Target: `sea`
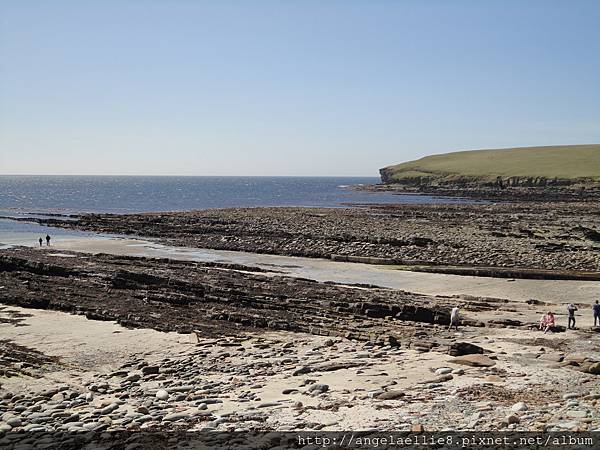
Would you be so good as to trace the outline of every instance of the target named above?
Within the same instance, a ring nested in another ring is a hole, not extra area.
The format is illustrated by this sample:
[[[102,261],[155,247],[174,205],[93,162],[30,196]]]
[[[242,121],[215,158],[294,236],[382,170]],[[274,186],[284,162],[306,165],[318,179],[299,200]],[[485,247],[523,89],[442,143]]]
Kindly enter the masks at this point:
[[[309,207],[344,207],[352,204],[393,203],[409,204],[424,203],[454,203],[467,201],[463,199],[421,195],[395,194],[387,192],[372,192],[354,189],[356,186],[379,183],[379,178],[373,177],[231,177],[211,176],[189,177],[163,176],[16,176],[2,175],[0,179],[0,216],[11,217],[31,217],[55,214],[104,213],[127,213],[241,207],[281,207],[286,206]],[[15,241],[15,236],[30,236],[48,233],[58,234],[73,233],[63,230],[49,229],[33,224],[0,219],[0,242]]]

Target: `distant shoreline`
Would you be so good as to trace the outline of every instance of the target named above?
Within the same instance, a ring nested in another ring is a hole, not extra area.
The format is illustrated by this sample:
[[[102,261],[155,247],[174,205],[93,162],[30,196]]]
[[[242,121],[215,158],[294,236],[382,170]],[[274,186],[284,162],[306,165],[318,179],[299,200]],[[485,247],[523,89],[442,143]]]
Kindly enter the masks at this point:
[[[155,239],[164,244],[185,247],[329,259],[377,264],[393,264],[409,270],[484,276],[550,279],[597,279],[600,275],[597,259],[600,237],[597,222],[600,206],[595,202],[499,202],[495,203],[478,203],[394,205],[368,205],[351,208],[295,208],[291,207],[210,209],[184,212],[165,212],[121,215],[117,214],[89,214],[63,220],[56,217],[22,219],[42,225],[97,233],[136,236]]]
[[[476,187],[444,186],[436,186],[426,185],[420,186],[395,183],[378,183],[352,187],[356,189],[370,192],[391,193],[398,195],[422,195],[438,197],[457,198],[486,201],[521,202],[564,202],[597,201],[600,197],[600,187],[587,189],[568,187],[507,187],[503,188],[482,186]]]

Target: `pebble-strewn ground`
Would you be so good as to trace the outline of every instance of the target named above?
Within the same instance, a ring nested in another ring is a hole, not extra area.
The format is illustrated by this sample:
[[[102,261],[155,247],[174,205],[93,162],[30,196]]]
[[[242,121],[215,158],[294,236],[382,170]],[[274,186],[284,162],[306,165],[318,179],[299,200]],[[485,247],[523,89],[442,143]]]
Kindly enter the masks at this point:
[[[600,271],[600,229],[597,218],[600,213],[600,206],[597,202],[531,203],[379,206],[361,209],[267,208],[216,210],[176,213],[159,213],[132,215],[88,215],[73,221],[54,219],[41,221],[61,226],[101,232],[132,234],[158,238],[165,243],[194,247],[329,258],[334,255],[392,259],[407,264],[486,266],[501,268],[544,269],[562,271]]]
[[[573,365],[583,361],[582,352],[598,357],[596,336],[588,345],[581,333],[544,335],[538,332],[491,328],[485,334],[479,329],[466,328],[452,335],[456,343],[465,341],[484,349],[485,353],[456,356],[434,351],[427,352],[351,340],[284,332],[244,333],[237,337],[191,340],[184,335],[175,348],[171,341],[161,352],[160,332],[154,332],[145,353],[124,354],[112,359],[113,367],[81,367],[69,360],[55,366],[36,366],[27,378],[8,378],[3,384],[0,405],[2,444],[25,438],[18,430],[35,432],[39,440],[46,433],[66,432],[175,429],[236,431],[245,430],[354,430],[375,428],[381,430],[597,430],[600,426],[600,416],[597,409],[600,393],[596,375],[573,370]],[[130,332],[105,321],[102,329],[96,326],[87,339],[101,339],[103,334],[124,333],[120,340],[126,343]],[[74,342],[83,343],[86,338],[79,335],[84,319],[72,316]],[[100,346],[90,356],[107,349]],[[54,313],[62,322],[65,313]]]

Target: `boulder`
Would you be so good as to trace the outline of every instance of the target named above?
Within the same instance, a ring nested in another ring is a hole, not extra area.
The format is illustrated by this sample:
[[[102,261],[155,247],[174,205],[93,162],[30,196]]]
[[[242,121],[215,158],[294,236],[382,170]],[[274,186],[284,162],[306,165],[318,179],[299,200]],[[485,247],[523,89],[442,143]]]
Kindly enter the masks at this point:
[[[456,342],[451,344],[449,349],[448,354],[452,356],[459,356],[471,354],[483,354],[484,350],[483,348],[474,344],[469,343],[465,342]]]
[[[391,390],[382,393],[377,396],[376,398],[382,400],[395,400],[405,396],[405,393],[401,391],[395,390]]]

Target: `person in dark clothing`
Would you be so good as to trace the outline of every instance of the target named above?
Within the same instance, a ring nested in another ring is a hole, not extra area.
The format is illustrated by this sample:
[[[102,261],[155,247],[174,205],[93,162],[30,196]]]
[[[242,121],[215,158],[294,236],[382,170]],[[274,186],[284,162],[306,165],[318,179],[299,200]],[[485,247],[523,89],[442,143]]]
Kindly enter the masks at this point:
[[[46,238],[47,246],[50,246],[50,242],[51,238],[49,235],[46,235]]]
[[[43,244],[43,240],[40,236],[39,240],[39,244],[41,248]]]
[[[596,300],[594,305],[593,306],[594,326],[595,327],[598,321],[598,325],[600,325],[600,305],[598,300]]]
[[[575,313],[578,309],[573,303],[569,304],[567,308],[568,312],[568,329],[575,329]]]

